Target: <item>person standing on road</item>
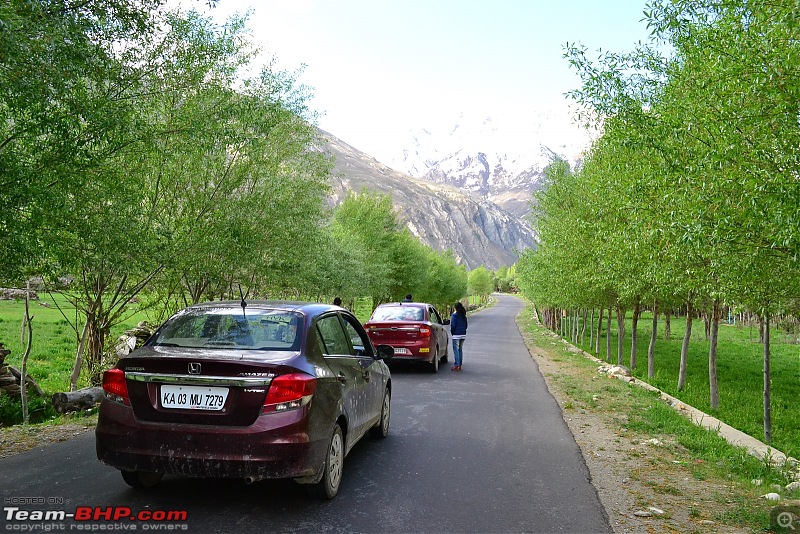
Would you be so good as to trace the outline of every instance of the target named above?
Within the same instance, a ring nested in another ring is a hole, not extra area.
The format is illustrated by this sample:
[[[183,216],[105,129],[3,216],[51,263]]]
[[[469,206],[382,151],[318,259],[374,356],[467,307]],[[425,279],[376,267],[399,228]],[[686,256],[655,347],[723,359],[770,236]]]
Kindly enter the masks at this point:
[[[455,311],[452,313],[450,322],[452,341],[454,353],[454,364],[451,371],[461,371],[462,367],[463,353],[463,344],[466,337],[468,324],[466,310],[461,302],[456,302],[455,307]]]

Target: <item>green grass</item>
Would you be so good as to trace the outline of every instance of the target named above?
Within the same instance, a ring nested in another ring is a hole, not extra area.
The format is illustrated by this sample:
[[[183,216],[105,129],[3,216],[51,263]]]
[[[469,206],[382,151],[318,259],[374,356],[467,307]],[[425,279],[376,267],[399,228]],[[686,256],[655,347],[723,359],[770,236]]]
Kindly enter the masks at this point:
[[[649,381],[647,375],[647,353],[652,327],[652,314],[647,312],[639,319],[637,361],[632,373],[638,378],[748,434],[763,441],[763,345],[758,342],[758,327],[720,324],[717,354],[717,371],[719,394],[719,410],[711,410],[708,370],[709,343],[705,338],[704,321],[696,319],[693,323],[688,359],[686,387],[681,391],[677,390],[681,346],[685,328],[685,318],[671,318],[671,340],[665,340],[663,316],[659,316],[658,335],[655,350],[655,378]],[[800,418],[796,403],[800,396],[800,345],[794,344],[795,337],[785,332],[772,333],[771,351],[772,446],[792,457],[800,456]],[[627,318],[624,342],[623,365],[630,367],[631,315]],[[612,364],[617,362],[616,317],[612,321]],[[605,345],[606,339],[602,334],[599,358],[606,359]],[[589,342],[588,329],[582,348],[594,354]]]
[[[70,377],[78,344],[76,335],[70,323],[54,305],[58,304],[73,323],[75,322],[75,310],[62,296],[42,294],[38,301],[30,301],[30,313],[33,317],[33,330],[31,352],[28,362],[28,372],[44,391],[46,400],[55,392],[68,390]],[[21,328],[25,308],[24,301],[0,301],[0,342],[13,352],[5,358],[5,363],[20,369],[25,347],[21,342]],[[0,397],[0,424],[15,420],[9,417],[19,405],[4,395]],[[142,314],[135,314],[123,323],[112,329],[110,338],[112,342],[127,329],[147,318]],[[35,401],[37,411],[47,415],[53,415]],[[82,377],[79,387],[88,386],[86,378]],[[79,318],[79,329],[83,325]],[[41,305],[48,302],[48,307]]]

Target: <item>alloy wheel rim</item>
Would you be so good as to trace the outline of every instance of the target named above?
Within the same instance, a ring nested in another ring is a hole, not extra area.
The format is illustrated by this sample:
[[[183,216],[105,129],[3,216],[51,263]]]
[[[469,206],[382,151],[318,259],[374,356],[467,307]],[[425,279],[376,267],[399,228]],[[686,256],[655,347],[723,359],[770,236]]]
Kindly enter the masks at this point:
[[[334,435],[331,444],[329,459],[329,479],[331,488],[336,489],[339,484],[342,472],[342,439],[341,434],[337,432]]]
[[[383,430],[384,434],[388,432],[390,416],[390,396],[387,392],[384,397],[383,410],[383,422],[382,420]]]

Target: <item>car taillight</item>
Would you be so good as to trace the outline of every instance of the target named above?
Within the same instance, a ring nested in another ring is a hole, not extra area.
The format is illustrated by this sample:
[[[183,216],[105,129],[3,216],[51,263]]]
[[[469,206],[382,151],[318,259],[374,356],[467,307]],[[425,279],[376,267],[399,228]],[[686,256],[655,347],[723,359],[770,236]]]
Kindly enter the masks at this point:
[[[271,381],[261,413],[268,413],[288,410],[307,405],[310,401],[316,388],[316,378],[302,373],[294,373],[278,376]]]
[[[125,376],[125,372],[121,369],[113,368],[104,372],[102,382],[102,388],[105,392],[108,399],[126,405],[130,404],[128,391]]]
[[[431,335],[431,328],[426,326],[421,326],[419,329],[420,335],[421,337],[426,338],[430,337]]]

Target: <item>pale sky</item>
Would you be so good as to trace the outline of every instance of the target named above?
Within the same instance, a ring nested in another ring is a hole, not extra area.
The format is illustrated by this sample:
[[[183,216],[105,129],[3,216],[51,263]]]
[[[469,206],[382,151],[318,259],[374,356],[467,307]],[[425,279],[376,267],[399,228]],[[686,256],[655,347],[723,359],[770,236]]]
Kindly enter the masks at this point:
[[[209,13],[221,22],[229,13],[252,11],[249,25],[257,42],[278,61],[278,68],[293,71],[305,64],[300,82],[312,88],[314,96],[309,106],[321,114],[317,126],[386,163],[399,151],[412,130],[444,124],[454,124],[460,114],[522,119],[541,111],[566,106],[565,92],[579,87],[579,79],[563,56],[565,42],[579,42],[592,51],[599,49],[617,52],[630,51],[638,41],[647,40],[648,32],[642,19],[646,0],[221,0]],[[199,9],[205,4],[196,0],[190,5]]]

